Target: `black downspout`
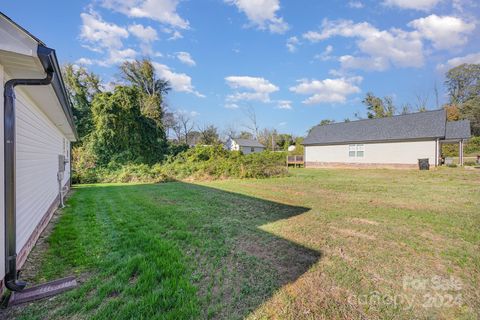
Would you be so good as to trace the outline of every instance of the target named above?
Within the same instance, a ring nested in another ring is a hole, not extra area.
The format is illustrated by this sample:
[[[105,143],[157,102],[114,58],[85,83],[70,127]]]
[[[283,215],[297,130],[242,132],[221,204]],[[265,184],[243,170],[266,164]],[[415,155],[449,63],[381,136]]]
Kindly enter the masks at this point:
[[[16,144],[15,140],[16,136],[15,116],[15,86],[20,85],[28,86],[35,85],[47,85],[51,83],[54,71],[50,67],[46,72],[46,77],[43,79],[12,79],[6,82],[4,89],[4,184],[5,212],[5,284],[7,288],[13,291],[22,291],[26,285],[25,282],[18,280],[16,258],[17,258],[16,245]]]

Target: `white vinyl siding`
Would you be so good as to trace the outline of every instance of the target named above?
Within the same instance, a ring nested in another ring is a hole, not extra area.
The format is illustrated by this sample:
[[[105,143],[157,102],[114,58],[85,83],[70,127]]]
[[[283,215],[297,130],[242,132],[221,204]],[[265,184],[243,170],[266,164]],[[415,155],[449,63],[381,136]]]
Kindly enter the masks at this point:
[[[69,147],[69,143],[60,131],[21,91],[16,89],[16,118],[17,132],[16,137],[17,193],[17,252],[23,247],[38,224],[58,195],[58,183],[57,178],[58,166],[58,156],[61,154],[65,155]],[[62,186],[69,180],[69,162],[66,166]]]
[[[315,146],[305,146],[305,157],[306,162],[335,163],[354,163],[377,164],[417,164],[419,158],[428,158],[431,165],[435,164],[435,141],[416,141],[394,142],[351,144]]]

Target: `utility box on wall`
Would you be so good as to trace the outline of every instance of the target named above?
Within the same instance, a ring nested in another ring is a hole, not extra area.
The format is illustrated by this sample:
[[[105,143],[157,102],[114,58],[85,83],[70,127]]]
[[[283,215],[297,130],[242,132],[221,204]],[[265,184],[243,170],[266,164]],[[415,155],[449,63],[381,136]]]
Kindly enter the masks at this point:
[[[59,156],[58,154],[58,172],[61,173],[65,172],[65,167],[66,163],[65,156],[60,154]]]

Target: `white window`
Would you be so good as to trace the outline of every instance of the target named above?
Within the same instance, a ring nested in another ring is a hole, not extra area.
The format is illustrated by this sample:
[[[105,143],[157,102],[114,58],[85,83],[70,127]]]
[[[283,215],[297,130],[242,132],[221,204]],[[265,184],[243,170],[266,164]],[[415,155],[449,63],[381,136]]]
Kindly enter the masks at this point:
[[[362,144],[357,144],[356,147],[356,156],[359,157],[364,157],[364,145]]]
[[[356,146],[355,144],[351,144],[350,146],[349,144],[349,157],[355,157],[356,153]]]
[[[349,157],[352,158],[363,158],[364,156],[364,144],[350,144],[349,147]]]

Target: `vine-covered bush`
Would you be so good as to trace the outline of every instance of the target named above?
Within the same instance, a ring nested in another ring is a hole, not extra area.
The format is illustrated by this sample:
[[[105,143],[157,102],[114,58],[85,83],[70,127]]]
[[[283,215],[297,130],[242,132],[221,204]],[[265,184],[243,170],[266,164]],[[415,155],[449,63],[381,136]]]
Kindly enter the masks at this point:
[[[201,180],[235,178],[263,178],[283,175],[287,173],[285,166],[285,152],[266,152],[244,155],[239,152],[234,152],[223,149],[221,145],[215,146],[198,146],[169,157],[162,163],[152,165],[131,163],[122,165],[112,162],[104,167],[96,167],[92,165],[93,159],[87,155],[78,156],[78,150],[74,154],[78,160],[74,166],[74,172],[73,179],[75,183],[116,182],[157,182],[177,180]]]

